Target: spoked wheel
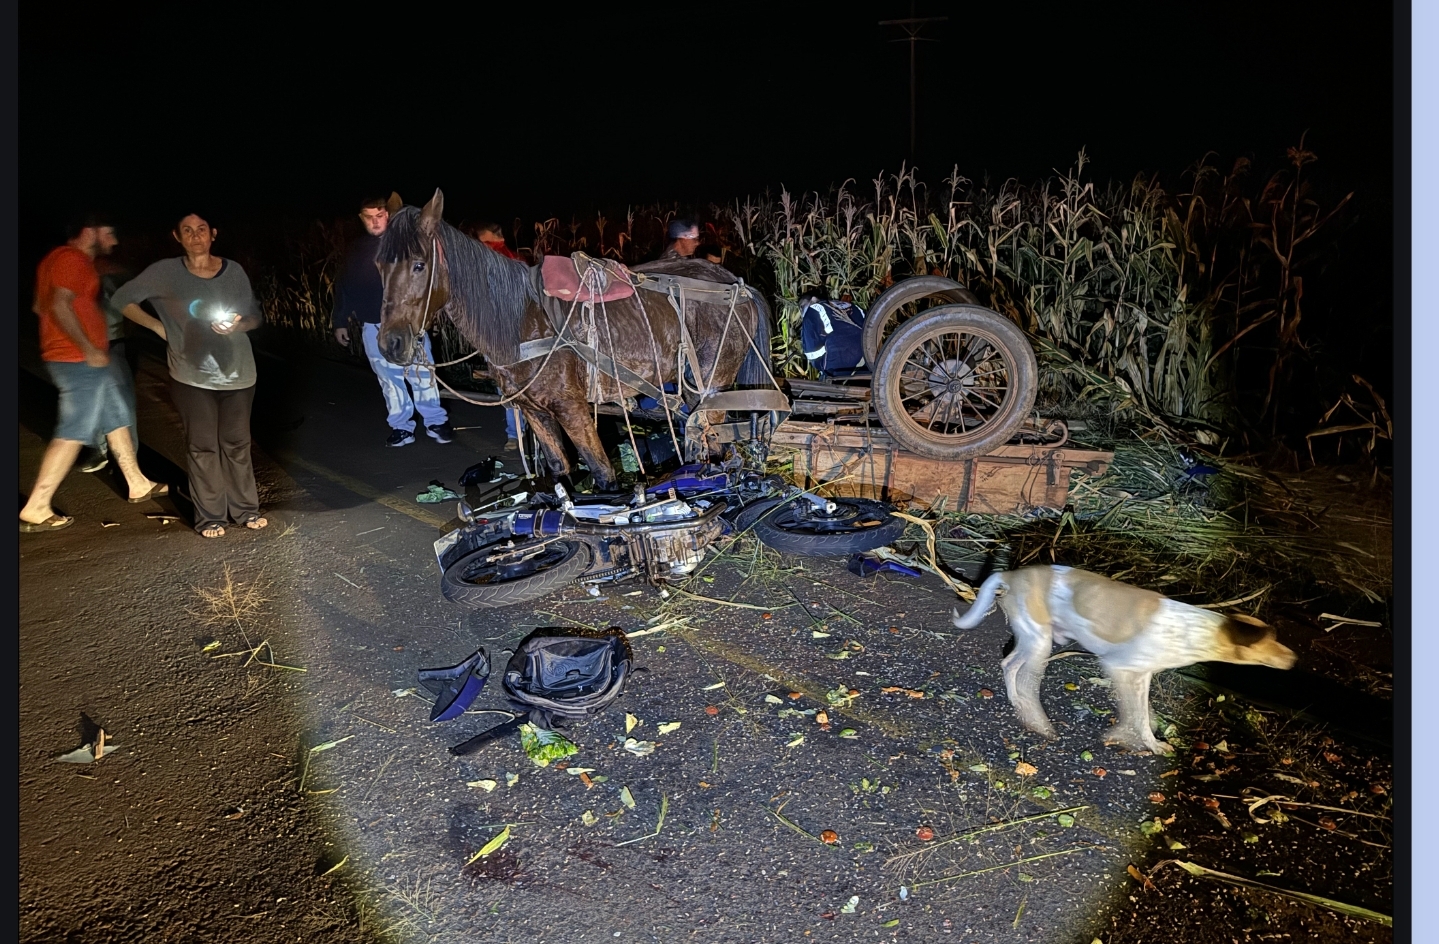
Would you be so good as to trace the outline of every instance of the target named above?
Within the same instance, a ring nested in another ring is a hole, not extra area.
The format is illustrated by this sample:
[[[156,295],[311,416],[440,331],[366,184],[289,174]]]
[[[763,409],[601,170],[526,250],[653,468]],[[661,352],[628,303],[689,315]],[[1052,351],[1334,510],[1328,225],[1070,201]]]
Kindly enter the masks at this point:
[[[956,304],[979,305],[979,299],[959,282],[940,276],[919,276],[901,280],[888,289],[875,301],[866,317],[862,337],[862,346],[866,362],[872,370],[877,363],[886,340],[901,325],[919,314],[936,306]]]
[[[473,608],[494,608],[535,600],[574,581],[590,566],[590,552],[588,546],[581,542],[559,540],[508,547],[502,544],[483,547],[461,557],[443,571],[441,585],[443,597],[454,603]]]
[[[828,514],[804,497],[782,501],[771,500],[748,505],[736,518],[736,525],[741,531],[752,528],[756,537],[767,546],[796,555],[821,557],[840,556],[872,550],[892,543],[903,535],[907,522],[890,514],[892,507],[882,502],[852,498],[833,498],[837,510]]]
[[[981,455],[1007,442],[1022,423],[1035,400],[1038,368],[1032,348],[1018,327],[998,313],[973,305],[952,305],[930,310],[901,327],[887,342],[876,365],[872,394],[875,408],[890,436],[904,448],[930,458],[955,460]]]

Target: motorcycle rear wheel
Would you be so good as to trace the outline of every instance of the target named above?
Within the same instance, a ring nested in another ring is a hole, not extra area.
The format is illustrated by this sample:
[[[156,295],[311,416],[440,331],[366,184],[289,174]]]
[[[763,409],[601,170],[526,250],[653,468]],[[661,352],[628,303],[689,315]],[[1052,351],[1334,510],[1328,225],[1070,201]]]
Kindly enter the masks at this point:
[[[590,567],[591,551],[584,542],[559,540],[546,543],[536,556],[512,563],[508,562],[524,547],[485,546],[462,556],[443,571],[441,579],[442,595],[450,602],[474,609],[495,608],[529,602],[540,598],[571,583]]]
[[[799,556],[834,557],[869,551],[892,543],[903,535],[907,522],[890,514],[892,507],[882,502],[856,498],[835,498],[836,511],[829,516],[801,497],[785,501],[763,501],[747,506],[735,519],[738,530],[750,530],[766,546]]]

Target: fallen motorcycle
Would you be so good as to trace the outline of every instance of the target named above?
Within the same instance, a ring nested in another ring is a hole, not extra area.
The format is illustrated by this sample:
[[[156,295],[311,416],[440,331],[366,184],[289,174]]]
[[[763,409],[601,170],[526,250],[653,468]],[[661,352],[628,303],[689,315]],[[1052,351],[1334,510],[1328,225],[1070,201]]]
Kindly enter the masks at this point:
[[[750,529],[763,543],[785,552],[811,556],[843,556],[887,545],[901,536],[906,522],[890,515],[887,504],[861,499],[830,499],[781,484],[777,479],[693,464],[682,467],[649,487],[638,486],[628,501],[619,496],[572,499],[561,484],[550,494],[525,495],[521,507],[492,513],[473,511],[462,501],[459,515],[466,523],[434,543],[444,597],[449,601],[472,608],[491,608],[532,601],[574,582],[593,585],[639,579],[655,584],[685,579],[702,563],[708,549],[724,535]]]

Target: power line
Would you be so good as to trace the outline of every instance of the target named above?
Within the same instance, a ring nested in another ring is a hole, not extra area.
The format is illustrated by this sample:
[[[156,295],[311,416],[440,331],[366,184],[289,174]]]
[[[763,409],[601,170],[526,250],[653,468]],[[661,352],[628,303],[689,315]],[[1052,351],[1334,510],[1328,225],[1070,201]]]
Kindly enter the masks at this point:
[[[937,40],[919,36],[920,31],[928,24],[946,21],[949,17],[914,17],[914,3],[910,4],[910,14],[908,18],[879,21],[880,26],[899,26],[907,35],[907,39],[893,40],[893,42],[908,42],[910,49],[910,123],[909,156],[912,163],[915,159],[916,149],[916,107],[917,89],[916,44],[923,41],[933,42]]]

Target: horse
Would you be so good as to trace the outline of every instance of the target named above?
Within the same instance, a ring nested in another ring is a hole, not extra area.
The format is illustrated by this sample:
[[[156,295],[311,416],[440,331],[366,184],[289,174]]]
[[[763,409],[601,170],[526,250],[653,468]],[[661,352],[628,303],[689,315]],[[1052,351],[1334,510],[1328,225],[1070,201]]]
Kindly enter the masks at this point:
[[[389,222],[378,247],[377,262],[384,287],[378,347],[390,362],[406,367],[424,355],[419,339],[435,317],[444,312],[486,361],[503,397],[521,409],[556,479],[570,476],[571,466],[563,438],[566,433],[601,492],[613,489],[616,477],[593,421],[591,403],[621,403],[643,391],[686,390],[685,400],[692,408],[720,389],[773,383],[768,365],[769,313],[756,291],[742,292],[732,305],[689,298],[684,307],[686,332],[665,296],[643,290],[578,312],[579,304],[562,303],[547,310],[537,268],[492,251],[443,220],[443,193],[438,189],[422,210],[391,196]],[[520,352],[523,344],[560,336],[553,319],[588,320],[592,356],[597,348],[607,369],[593,369],[571,346],[558,345],[543,356]],[[727,270],[709,263],[684,260],[637,267],[692,278],[701,273],[713,281],[737,281]],[[685,340],[694,349],[685,357]]]

